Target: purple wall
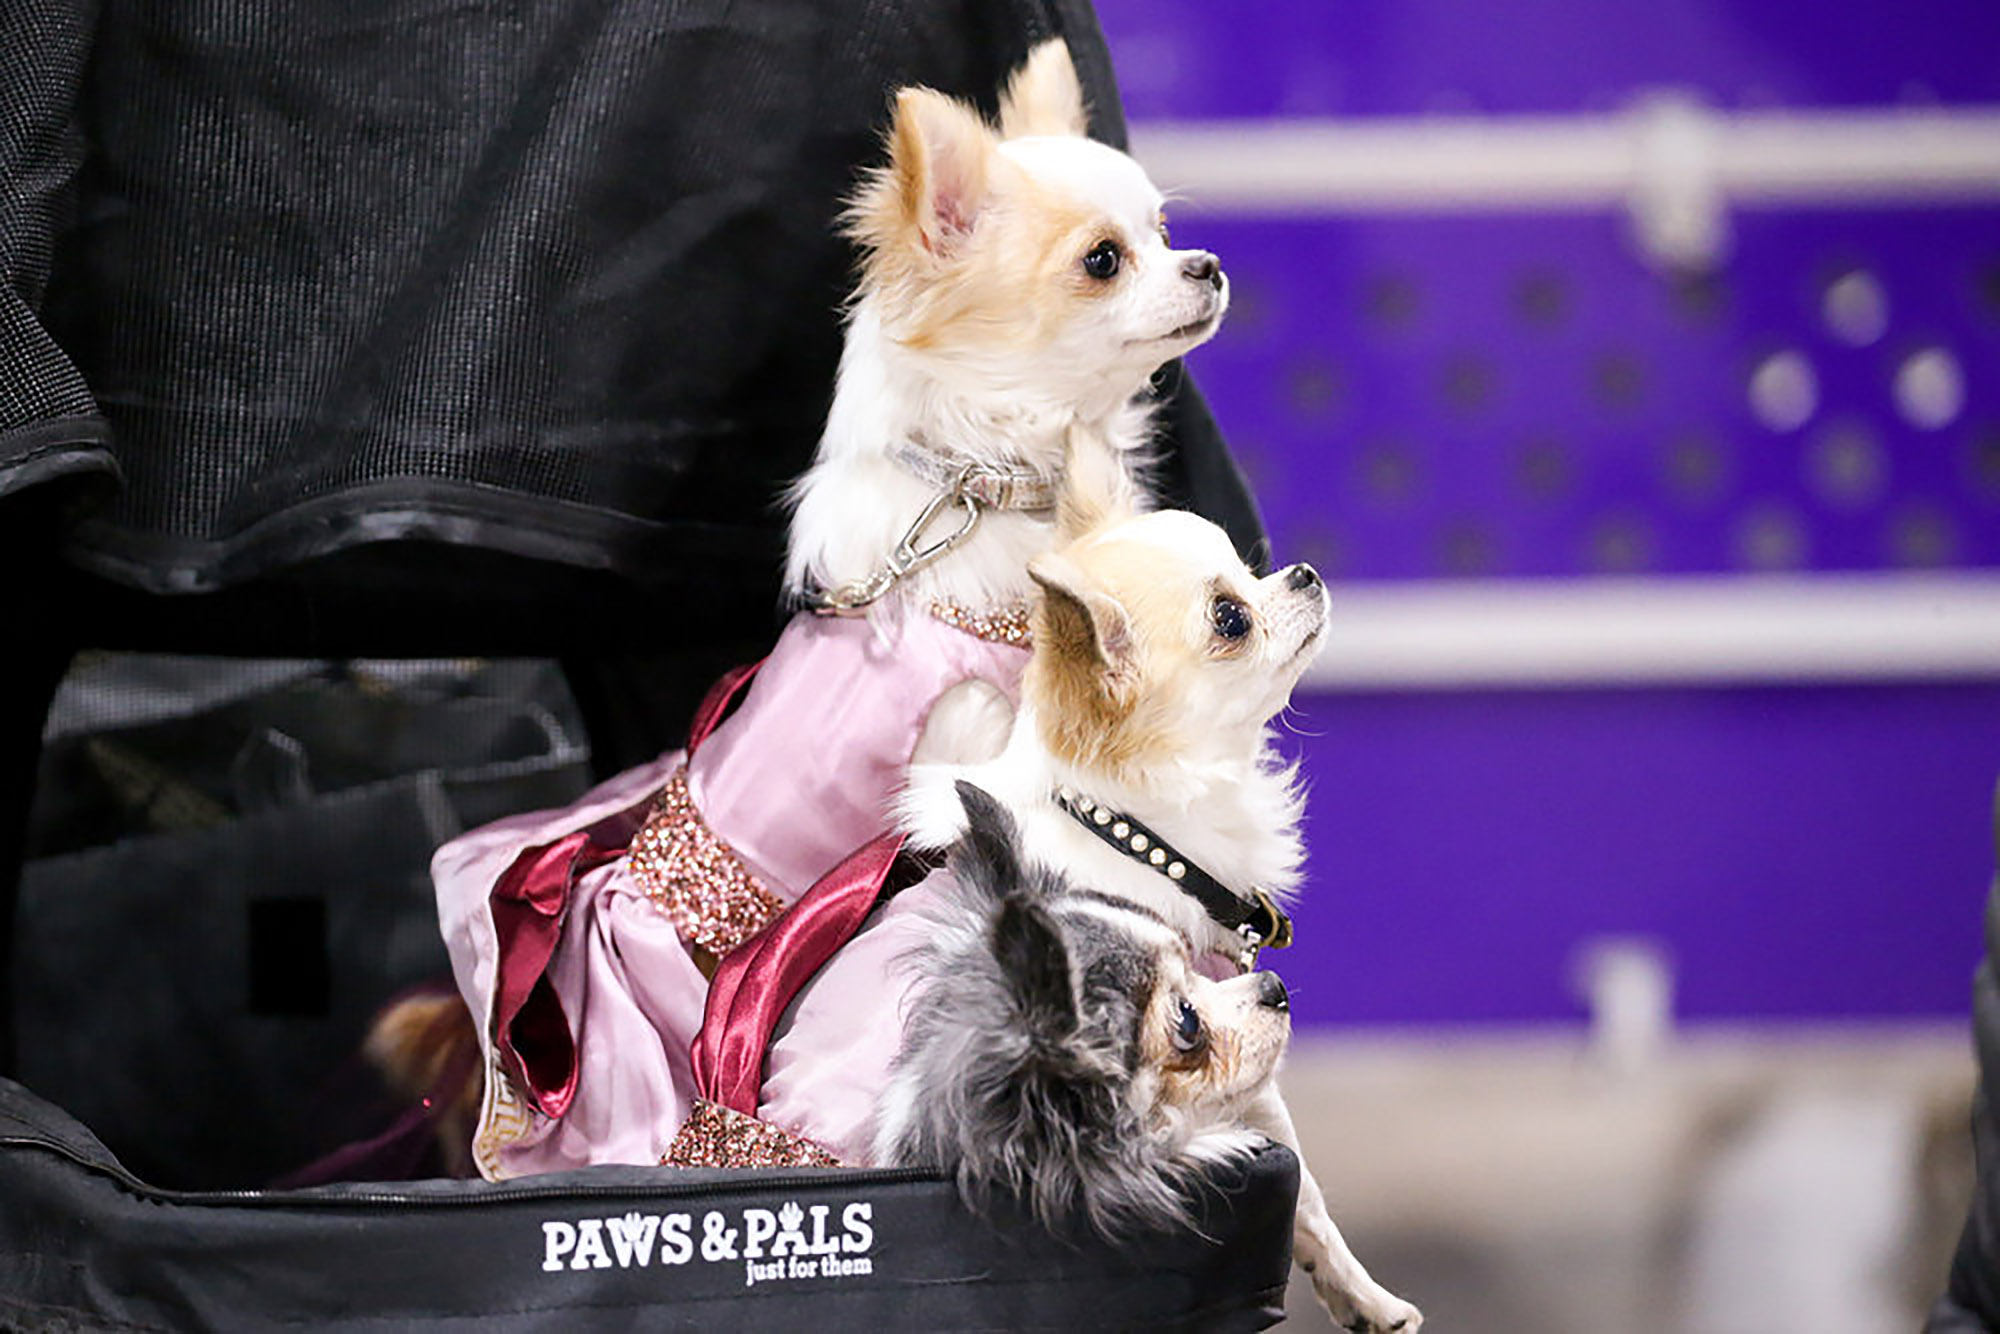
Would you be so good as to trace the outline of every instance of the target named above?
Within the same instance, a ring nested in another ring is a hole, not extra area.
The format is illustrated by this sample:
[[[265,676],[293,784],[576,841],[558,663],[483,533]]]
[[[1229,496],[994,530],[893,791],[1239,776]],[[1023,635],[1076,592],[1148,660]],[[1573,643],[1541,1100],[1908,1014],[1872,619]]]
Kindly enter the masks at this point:
[[[2000,683],[1972,686],[1325,695],[1304,700],[1294,719],[1309,780],[1311,876],[1292,951],[1265,956],[1290,982],[1300,1022],[1424,1023],[1581,1017],[1570,982],[1574,949],[1592,935],[1656,935],[1673,954],[1682,1015],[1693,1018],[1891,1016],[1963,1013],[1980,947],[1980,909],[1993,867],[1992,793],[2000,767]]]
[[[1112,44],[1128,113],[1135,119],[1412,114],[1431,112],[1525,113],[1612,109],[1639,87],[1672,84],[1698,90],[1726,108],[2000,101],[2000,10],[1981,0],[1845,0],[1802,9],[1790,0],[1744,0],[1642,5],[1592,3],[1588,0],[1518,0],[1484,5],[1455,0],[1269,0],[1249,6],[1206,0],[1098,0],[1098,13]]]
[[[1175,238],[1219,251],[1238,295],[1228,327],[1191,364],[1261,495],[1279,560],[1313,559],[1342,581],[2000,567],[2000,212],[1989,208],[1736,211],[1734,254],[1712,281],[1671,282],[1645,266],[1615,213],[1289,219],[1204,215],[1195,200],[1175,206]],[[1993,865],[1992,793],[2000,767],[2000,681],[1956,686],[1370,693],[1301,700],[1297,746],[1311,783],[1312,880],[1293,952],[1274,956],[1305,1023],[1534,1021],[1581,1016],[1569,979],[1577,944],[1608,933],[1656,936],[1672,953],[1688,1018],[1962,1015],[1980,946],[1979,909]],[[2000,8],[1976,3],[1848,4],[1802,12],[1778,0],[1643,7],[1546,0],[1484,7],[1436,0],[1299,0],[1246,7],[1181,0],[1100,0],[1132,119],[1613,111],[1661,84],[1692,89],[1720,109],[2000,102]],[[1896,397],[1898,371],[1927,348],[1948,357],[1963,386],[1947,421],[1923,421]],[[1772,422],[1750,399],[1755,370],[1781,352],[1809,368],[1817,392],[1804,422]],[[1851,274],[1883,299],[1880,336],[1860,340],[1827,317],[1829,287]]]
[[[2000,324],[2000,211],[1960,210],[1737,214],[1735,258],[1713,281],[1694,288],[1656,277],[1633,255],[1621,218],[1571,215],[1409,219],[1249,219],[1180,212],[1175,234],[1224,256],[1238,301],[1221,335],[1190,361],[1257,488],[1280,554],[1307,557],[1337,578],[1878,569],[1917,566],[2000,566]],[[1964,378],[1960,407],[1943,426],[1913,424],[1896,402],[1897,373],[1921,350],[1948,357]],[[1776,430],[1753,413],[1748,391],[1755,369],[1779,353],[1811,369],[1818,406],[1803,425]],[[1829,284],[1860,272],[1885,298],[1886,329],[1874,343],[1853,347],[1829,328],[1823,310]]]

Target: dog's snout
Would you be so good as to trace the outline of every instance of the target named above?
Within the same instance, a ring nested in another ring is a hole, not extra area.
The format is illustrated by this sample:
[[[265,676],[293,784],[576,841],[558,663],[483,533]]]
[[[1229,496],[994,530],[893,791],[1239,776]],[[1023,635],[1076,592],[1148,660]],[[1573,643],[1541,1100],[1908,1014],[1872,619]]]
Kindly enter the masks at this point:
[[[1222,271],[1218,258],[1212,253],[1203,251],[1185,260],[1181,267],[1183,275],[1193,281],[1206,283],[1218,289],[1222,283]]]
[[[1321,583],[1320,577],[1311,565],[1303,563],[1291,565],[1286,574],[1286,588],[1295,591],[1302,591],[1315,587]]]
[[[1258,973],[1258,1000],[1260,1005],[1280,1011],[1288,1011],[1289,1005],[1288,992],[1282,980],[1276,973],[1266,971]]]

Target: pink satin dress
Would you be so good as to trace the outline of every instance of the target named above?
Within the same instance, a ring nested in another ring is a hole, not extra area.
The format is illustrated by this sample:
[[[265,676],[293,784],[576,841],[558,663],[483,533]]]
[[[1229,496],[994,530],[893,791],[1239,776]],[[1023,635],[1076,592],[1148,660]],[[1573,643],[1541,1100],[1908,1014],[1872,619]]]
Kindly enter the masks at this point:
[[[440,917],[458,985],[479,1023],[487,1076],[473,1157],[490,1180],[603,1163],[660,1163],[694,1101],[690,1052],[701,1027],[710,986],[690,946],[721,958],[768,923],[845,857],[889,828],[891,805],[932,701],[958,681],[979,676],[1015,699],[1027,655],[1018,638],[984,638],[930,616],[913,616],[888,633],[858,619],[795,616],[731,713],[689,754],[677,751],[610,779],[567,807],[501,820],[446,843],[432,860]],[[900,1036],[900,980],[890,964],[918,940],[917,919],[931,892],[922,884],[884,905],[799,997],[770,1050],[760,1117],[853,1163],[865,1163],[872,1108]]]

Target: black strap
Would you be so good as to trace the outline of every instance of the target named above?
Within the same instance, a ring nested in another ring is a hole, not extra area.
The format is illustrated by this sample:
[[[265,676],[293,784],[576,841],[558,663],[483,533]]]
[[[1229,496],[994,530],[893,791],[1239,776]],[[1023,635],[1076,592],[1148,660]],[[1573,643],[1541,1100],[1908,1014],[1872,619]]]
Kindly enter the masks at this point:
[[[1283,948],[1292,943],[1291,919],[1261,890],[1248,899],[1240,897],[1137,819],[1066,789],[1053,793],[1056,803],[1082,826],[1127,857],[1146,865],[1198,901],[1210,918],[1227,929],[1247,934],[1255,946]]]

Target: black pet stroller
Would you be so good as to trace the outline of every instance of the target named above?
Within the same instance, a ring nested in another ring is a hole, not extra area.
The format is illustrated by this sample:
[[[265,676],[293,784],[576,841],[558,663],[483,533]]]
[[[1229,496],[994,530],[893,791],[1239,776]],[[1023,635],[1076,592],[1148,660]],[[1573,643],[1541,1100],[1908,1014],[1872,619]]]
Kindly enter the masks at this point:
[[[1034,40],[1067,37],[1106,137],[1123,136],[1103,43],[1082,0],[711,6],[629,0],[502,8],[287,0],[246,13],[226,0],[0,0],[0,543],[8,688],[0,702],[0,1113],[0,1327],[145,1329],[482,1322],[482,1327],[1256,1328],[1277,1318],[1287,1275],[1296,1161],[1274,1148],[1199,1192],[1200,1229],[1118,1247],[965,1212],[948,1184],[919,1172],[595,1170],[497,1185],[435,1177],[422,1135],[387,1179],[285,1190],[286,1173],[395,1119],[354,1054],[372,1012],[403,989],[446,975],[425,868],[440,840],[502,814],[550,804],[677,742],[707,681],[771,641],[782,530],[772,497],[810,455],[835,360],[848,257],[831,228],[839,197],[874,150],[889,87],[919,81],[986,103]],[[1250,503],[1192,386],[1164,382],[1167,491],[1257,542]],[[762,1228],[802,1239],[783,1269],[751,1270],[734,1238]]]

